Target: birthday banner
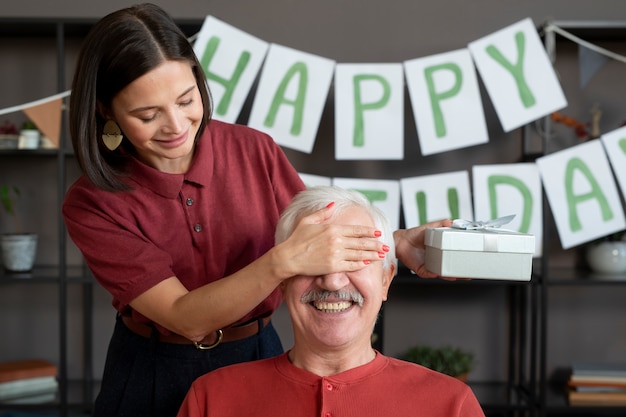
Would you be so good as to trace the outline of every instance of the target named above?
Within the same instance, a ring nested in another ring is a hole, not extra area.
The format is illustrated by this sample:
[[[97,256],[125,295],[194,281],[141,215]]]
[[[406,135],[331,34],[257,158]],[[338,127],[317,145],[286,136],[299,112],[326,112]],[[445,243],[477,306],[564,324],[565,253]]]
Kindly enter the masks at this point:
[[[394,63],[343,63],[262,40],[212,16],[207,16],[198,34],[194,35],[194,49],[206,75],[213,99],[213,119],[235,123],[257,80],[248,125],[271,135],[280,146],[311,154],[331,85],[334,89],[335,155],[336,160],[404,160],[405,87],[410,99],[422,155],[426,156],[487,143],[489,139],[478,81],[480,77],[504,131],[508,132],[551,114],[567,106],[567,101],[532,20],[528,18],[467,44],[466,48]],[[333,184],[360,191],[387,214],[393,226],[399,227],[401,210],[406,228],[443,218],[455,218],[484,221],[515,213],[515,219],[506,227],[536,236],[535,257],[542,254],[542,193],[544,189],[555,219],[562,247],[566,249],[626,229],[625,218],[620,196],[626,194],[626,171],[616,168],[626,166],[626,128],[622,128],[580,145],[539,158],[535,163],[477,165],[472,168],[472,184],[469,171],[449,172],[395,180],[336,178],[300,173],[305,185]],[[553,25],[547,25],[543,31],[552,31],[579,44],[581,85],[585,85],[608,58],[626,62],[626,58],[584,41]],[[7,109],[0,109],[0,115],[19,110],[46,126],[46,134],[58,142],[61,98],[69,95],[69,91],[59,95]]]

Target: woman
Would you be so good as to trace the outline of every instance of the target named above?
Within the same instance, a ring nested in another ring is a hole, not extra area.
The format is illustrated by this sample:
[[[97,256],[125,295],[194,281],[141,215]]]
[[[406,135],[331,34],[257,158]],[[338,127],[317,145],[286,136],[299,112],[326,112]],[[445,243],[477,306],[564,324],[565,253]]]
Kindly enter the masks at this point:
[[[118,318],[107,355],[101,390],[95,404],[94,416],[174,416],[194,378],[227,364],[269,357],[282,352],[280,341],[269,319],[281,301],[278,284],[293,275],[319,275],[339,270],[357,270],[384,257],[388,248],[375,238],[381,234],[373,228],[323,224],[333,211],[332,201],[326,208],[302,220],[289,240],[273,247],[274,230],[281,211],[305,185],[271,137],[246,127],[210,120],[211,104],[204,74],[190,44],[171,18],[156,5],[142,4],[111,13],[96,24],[86,38],[77,62],[70,105],[70,132],[75,153],[83,174],[69,190],[62,209],[68,231],[98,282],[111,293]],[[421,229],[395,232],[399,247],[411,254],[422,238]]]

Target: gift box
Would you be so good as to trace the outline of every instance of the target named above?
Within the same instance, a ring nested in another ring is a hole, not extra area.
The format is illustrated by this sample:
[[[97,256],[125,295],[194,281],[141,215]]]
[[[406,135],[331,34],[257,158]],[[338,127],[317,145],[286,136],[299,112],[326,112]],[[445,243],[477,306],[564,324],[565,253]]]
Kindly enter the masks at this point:
[[[470,230],[447,227],[440,228],[427,228],[425,232],[425,267],[430,271],[445,277],[516,280],[529,281],[531,277],[532,263],[535,247],[535,236],[503,229],[489,228]]]

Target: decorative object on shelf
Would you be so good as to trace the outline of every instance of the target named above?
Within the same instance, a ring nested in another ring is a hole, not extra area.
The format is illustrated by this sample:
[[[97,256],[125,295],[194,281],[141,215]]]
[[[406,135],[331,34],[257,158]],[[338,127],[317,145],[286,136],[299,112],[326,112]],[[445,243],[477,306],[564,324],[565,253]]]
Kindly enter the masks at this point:
[[[626,279],[626,241],[623,240],[623,233],[619,232],[612,235],[608,236],[601,240],[593,242],[587,245],[585,251],[586,260],[590,268],[595,272],[601,273],[606,275],[610,274],[617,278]]]
[[[452,376],[465,382],[470,371],[474,369],[475,363],[474,353],[450,346],[444,346],[438,348],[424,345],[412,346],[399,357],[400,359],[419,364],[433,370]]]
[[[6,119],[0,127],[0,149],[17,149],[19,135],[16,126],[10,120]]]
[[[41,135],[40,131],[34,123],[30,121],[25,121],[19,133],[18,146],[19,149],[35,149],[39,148],[39,146]]]
[[[14,186],[0,186],[0,203],[8,217],[13,219],[14,223],[15,232],[9,233],[8,232],[0,234],[0,247],[2,254],[2,263],[6,271],[15,272],[28,272],[32,270],[34,263],[37,249],[38,235],[33,233],[24,233],[21,229],[18,213],[16,206],[16,200],[20,195],[20,189]]]

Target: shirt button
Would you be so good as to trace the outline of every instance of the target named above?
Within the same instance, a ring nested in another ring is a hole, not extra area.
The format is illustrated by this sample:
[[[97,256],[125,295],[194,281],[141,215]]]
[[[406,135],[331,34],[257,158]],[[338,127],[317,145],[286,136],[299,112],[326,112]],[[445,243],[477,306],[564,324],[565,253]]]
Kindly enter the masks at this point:
[[[194,230],[197,232],[201,232],[202,230],[202,226],[200,224],[196,224],[194,227]]]
[[[329,391],[332,391],[333,389],[333,385],[331,383],[327,383],[326,385],[326,389]]]
[[[186,203],[187,206],[192,206],[194,202],[193,198],[187,198]]]
[[[328,412],[327,412],[323,415],[326,417],[332,417],[332,413]]]

